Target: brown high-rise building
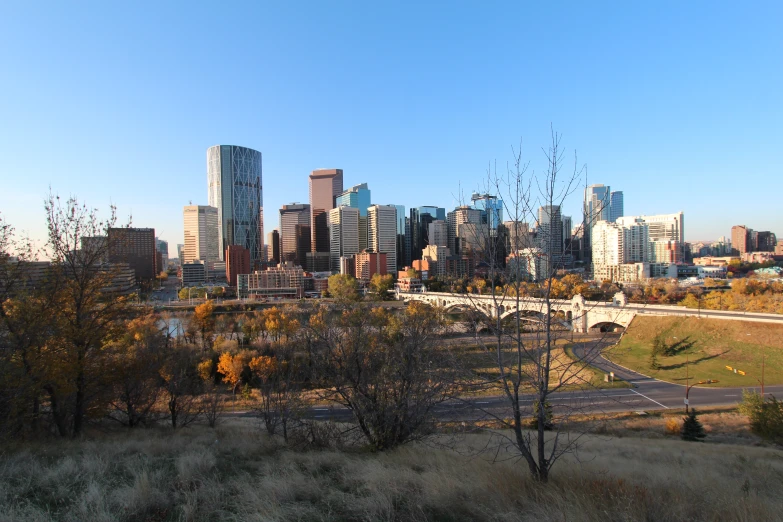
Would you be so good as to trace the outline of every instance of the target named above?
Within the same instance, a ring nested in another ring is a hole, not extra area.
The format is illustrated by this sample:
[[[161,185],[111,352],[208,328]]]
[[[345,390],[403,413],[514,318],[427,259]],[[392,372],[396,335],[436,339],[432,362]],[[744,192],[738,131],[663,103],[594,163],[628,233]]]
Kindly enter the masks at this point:
[[[330,238],[328,228],[328,212],[335,207],[335,198],[343,192],[343,169],[323,169],[313,171],[309,178],[311,245],[311,253],[330,253]]]
[[[732,248],[737,251],[739,255],[753,251],[752,239],[753,231],[750,229],[743,225],[732,226],[731,233],[731,240]]]
[[[250,251],[240,245],[229,245],[226,249],[225,254],[226,276],[227,280],[231,286],[237,286],[237,276],[240,274],[251,274],[250,255]]]
[[[311,249],[311,229],[310,225],[311,217],[311,207],[307,204],[292,203],[288,205],[283,205],[280,210],[280,239],[279,262],[292,262],[301,267],[306,267],[306,255]]]
[[[153,280],[158,273],[156,269],[156,251],[155,232],[154,228],[109,228],[108,233],[109,262],[114,263],[126,263],[134,270],[137,280]]]

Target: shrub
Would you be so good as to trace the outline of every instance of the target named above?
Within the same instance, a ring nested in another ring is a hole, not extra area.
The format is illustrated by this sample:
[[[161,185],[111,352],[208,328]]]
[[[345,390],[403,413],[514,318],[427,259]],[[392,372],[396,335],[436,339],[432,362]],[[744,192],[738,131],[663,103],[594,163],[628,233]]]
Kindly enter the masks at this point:
[[[675,435],[681,433],[681,427],[680,422],[677,418],[672,417],[665,419],[665,433],[669,435]]]
[[[743,400],[738,409],[740,413],[745,414],[748,418],[750,423],[751,431],[760,437],[778,444],[783,444],[783,402],[778,401],[775,397],[770,397],[765,400],[758,392],[745,390],[743,393]]]

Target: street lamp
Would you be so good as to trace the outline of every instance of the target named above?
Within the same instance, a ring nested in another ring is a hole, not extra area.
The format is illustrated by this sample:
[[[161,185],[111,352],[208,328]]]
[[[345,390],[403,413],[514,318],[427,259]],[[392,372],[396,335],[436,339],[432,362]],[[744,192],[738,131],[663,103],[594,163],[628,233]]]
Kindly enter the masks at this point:
[[[686,382],[685,397],[684,404],[685,402],[686,415],[689,411],[689,393],[692,388],[697,385],[704,384],[708,384],[717,383],[720,381],[711,379],[698,381],[692,385],[689,385],[689,357],[690,356],[686,355]]]

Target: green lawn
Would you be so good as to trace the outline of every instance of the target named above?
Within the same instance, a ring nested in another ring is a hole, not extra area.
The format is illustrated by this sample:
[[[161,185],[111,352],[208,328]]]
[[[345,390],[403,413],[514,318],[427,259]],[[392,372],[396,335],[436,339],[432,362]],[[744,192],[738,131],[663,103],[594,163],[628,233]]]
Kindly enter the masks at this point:
[[[669,382],[684,384],[686,380],[686,364],[692,383],[699,380],[716,379],[720,382],[712,386],[756,386],[761,378],[762,354],[765,360],[765,384],[783,384],[783,325],[728,320],[660,317],[636,317],[626,332],[621,342],[605,353],[606,357],[615,362],[644,374]],[[658,357],[659,370],[651,369],[650,357],[653,341],[657,335],[661,335],[667,345],[676,351],[675,355]],[[728,371],[727,366],[745,371],[745,376]]]

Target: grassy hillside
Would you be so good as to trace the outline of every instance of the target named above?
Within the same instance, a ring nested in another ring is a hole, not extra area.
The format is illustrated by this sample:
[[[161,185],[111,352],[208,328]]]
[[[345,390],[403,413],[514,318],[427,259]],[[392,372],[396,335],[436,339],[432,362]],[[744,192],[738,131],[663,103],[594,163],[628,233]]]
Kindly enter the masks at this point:
[[[716,386],[756,386],[761,376],[762,354],[765,354],[765,384],[783,384],[783,325],[712,319],[637,316],[627,330],[621,342],[605,354],[608,358],[624,366],[662,380],[684,384],[686,376],[685,364],[688,359],[690,377],[697,380],[716,379],[720,381]],[[653,370],[650,364],[650,355],[654,338],[660,334],[667,344],[675,350],[677,354],[667,357],[657,357],[661,369]],[[737,368],[746,372],[745,376],[730,372],[725,366]]]
[[[213,430],[200,426],[175,433],[154,429],[103,433],[96,440],[51,442],[4,448],[0,461],[0,521],[101,520],[453,520],[556,521],[656,520],[679,521],[718,520],[783,520],[783,459],[779,450],[731,444],[686,443],[664,434],[662,417],[624,421],[631,431],[654,428],[658,438],[592,436],[585,438],[578,458],[566,458],[555,468],[551,484],[544,486],[529,480],[524,464],[514,459],[495,464],[482,457],[467,457],[451,450],[419,444],[384,454],[330,450],[297,452],[286,449],[264,436],[249,420]],[[460,441],[460,448],[481,447],[487,440],[480,433]],[[712,423],[723,429],[731,422],[704,417],[712,436]]]

